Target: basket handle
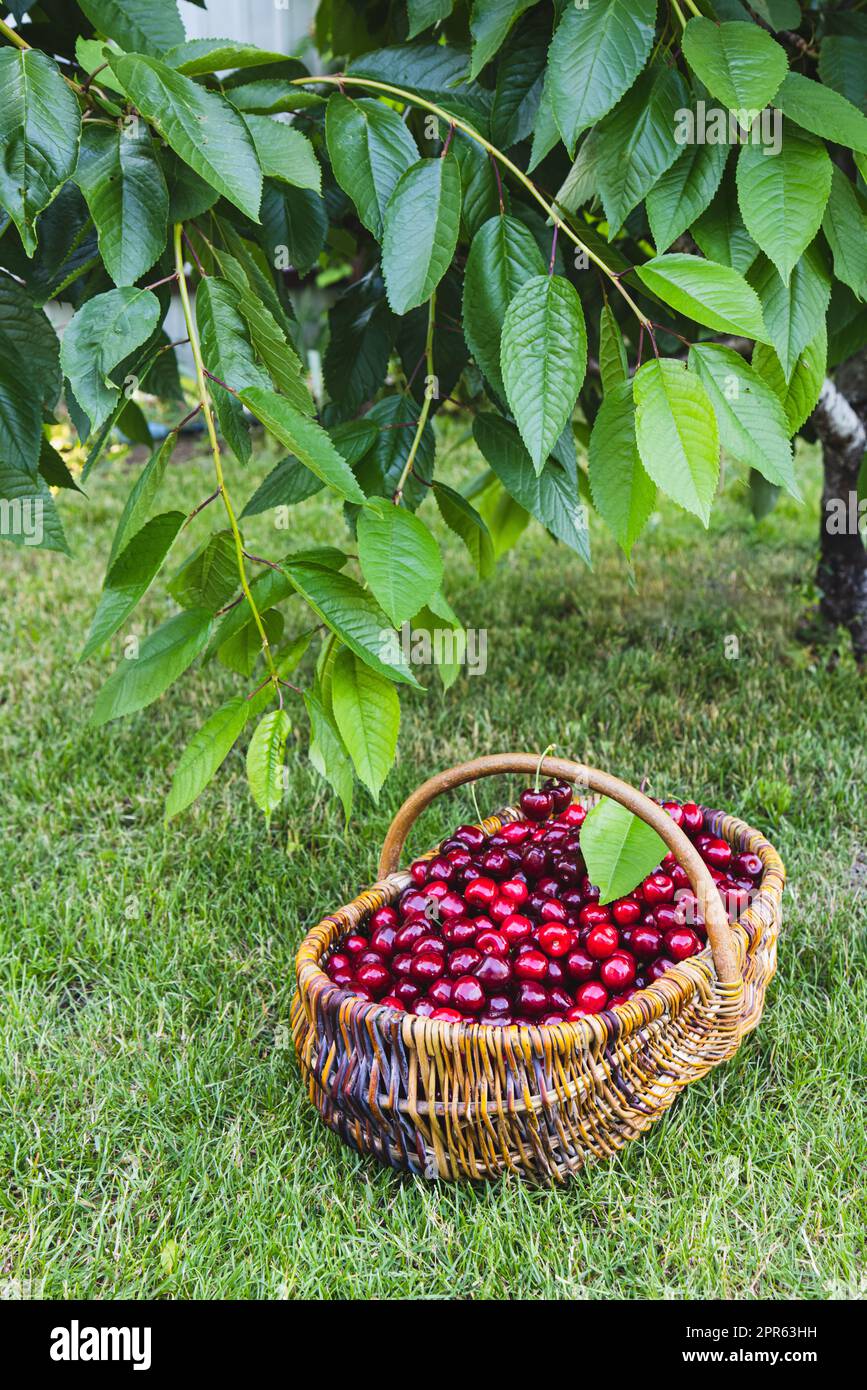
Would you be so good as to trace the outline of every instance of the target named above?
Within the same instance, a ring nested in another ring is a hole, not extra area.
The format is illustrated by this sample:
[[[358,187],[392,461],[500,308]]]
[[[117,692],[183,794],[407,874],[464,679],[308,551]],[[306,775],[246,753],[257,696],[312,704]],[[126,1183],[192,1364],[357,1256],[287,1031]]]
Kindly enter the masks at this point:
[[[384,842],[379,865],[379,877],[383,878],[397,870],[408,833],[421,812],[443,792],[481,778],[504,773],[535,774],[538,766],[541,774],[576,782],[621,804],[655,830],[687,874],[704,919],[718,979],[726,984],[740,980],[734,936],[714,882],[703,860],[689,839],[668,814],[650,798],[627,783],[607,773],[563,758],[545,757],[540,764],[537,755],[522,753],[505,753],[484,756],[448,769],[429,778],[404,802],[391,823]]]

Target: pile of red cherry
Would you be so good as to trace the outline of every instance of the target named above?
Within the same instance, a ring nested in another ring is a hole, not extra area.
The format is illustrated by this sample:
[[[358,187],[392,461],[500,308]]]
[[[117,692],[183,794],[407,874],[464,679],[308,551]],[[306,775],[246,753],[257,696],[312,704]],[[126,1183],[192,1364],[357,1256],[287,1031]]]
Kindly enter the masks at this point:
[[[394,906],[382,906],[368,919],[369,936],[357,931],[343,939],[324,965],[328,975],[339,987],[363,998],[432,1019],[500,1026],[515,1023],[562,1023],[626,1002],[639,990],[704,947],[707,935],[686,875],[670,854],[633,892],[605,906],[599,904],[600,891],[588,879],[579,841],[586,809],[573,801],[570,785],[550,779],[542,788],[525,790],[519,799],[524,819],[505,825],[489,838],[476,826],[462,825],[441,846],[437,856],[411,865],[412,882]],[[758,855],[734,852],[727,842],[704,832],[702,810],[694,803],[666,802],[662,807],[691,838],[715,879],[731,919],[740,915],[755,892],[764,867]]]

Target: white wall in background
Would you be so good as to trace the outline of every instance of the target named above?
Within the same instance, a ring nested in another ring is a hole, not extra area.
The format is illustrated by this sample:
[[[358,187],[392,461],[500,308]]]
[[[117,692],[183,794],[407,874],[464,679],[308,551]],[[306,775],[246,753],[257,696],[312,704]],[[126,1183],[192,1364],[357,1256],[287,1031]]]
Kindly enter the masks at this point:
[[[300,40],[309,33],[316,7],[316,0],[208,0],[207,9],[203,9],[187,0],[180,0],[179,7],[189,38],[210,37],[225,37],[249,42],[258,46],[280,52],[292,52]]]

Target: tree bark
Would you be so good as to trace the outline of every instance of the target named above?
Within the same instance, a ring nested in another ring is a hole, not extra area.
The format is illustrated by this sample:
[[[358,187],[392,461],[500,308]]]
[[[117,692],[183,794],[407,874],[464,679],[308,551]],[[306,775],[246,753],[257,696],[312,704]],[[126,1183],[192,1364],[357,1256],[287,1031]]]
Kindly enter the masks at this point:
[[[823,450],[824,479],[820,523],[820,555],[817,572],[817,585],[821,593],[820,614],[829,625],[847,629],[851,636],[855,658],[859,665],[867,664],[867,551],[858,525],[857,490],[862,457],[867,446],[867,355],[861,354],[839,369],[836,384],[826,379],[811,419]]]

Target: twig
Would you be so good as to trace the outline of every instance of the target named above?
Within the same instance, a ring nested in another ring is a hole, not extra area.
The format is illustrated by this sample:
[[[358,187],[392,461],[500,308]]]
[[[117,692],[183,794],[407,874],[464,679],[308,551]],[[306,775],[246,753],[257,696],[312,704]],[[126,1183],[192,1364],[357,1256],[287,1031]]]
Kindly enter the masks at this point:
[[[432,393],[432,380],[434,376],[433,357],[433,343],[436,307],[436,289],[429,298],[429,313],[425,352],[428,379],[414,437],[411,446],[406,463],[400,477],[392,499],[395,505],[400,504],[405,484],[412,470],[428,417]]]

